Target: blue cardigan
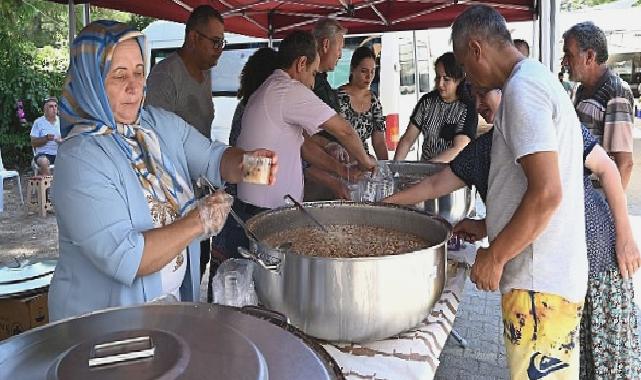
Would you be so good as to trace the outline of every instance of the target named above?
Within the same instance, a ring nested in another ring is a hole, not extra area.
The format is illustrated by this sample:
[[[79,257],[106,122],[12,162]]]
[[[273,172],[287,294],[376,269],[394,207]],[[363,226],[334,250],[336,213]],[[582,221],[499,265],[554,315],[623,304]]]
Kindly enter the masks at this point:
[[[129,161],[111,136],[77,136],[59,146],[52,194],[59,230],[59,260],[49,290],[49,315],[51,321],[83,314],[108,307],[135,305],[149,301],[161,295],[161,278],[159,272],[141,277],[136,276],[142,256],[144,245],[143,232],[153,228],[150,212],[139,182]],[[219,170],[222,156],[227,146],[219,142],[212,142],[176,115],[155,107],[146,107],[141,114],[141,126],[156,131],[162,152],[176,168],[177,172],[189,181],[206,175],[213,184],[222,184]],[[199,241],[194,241],[188,245],[187,271],[180,292],[182,301],[198,301],[200,285],[200,256]]]

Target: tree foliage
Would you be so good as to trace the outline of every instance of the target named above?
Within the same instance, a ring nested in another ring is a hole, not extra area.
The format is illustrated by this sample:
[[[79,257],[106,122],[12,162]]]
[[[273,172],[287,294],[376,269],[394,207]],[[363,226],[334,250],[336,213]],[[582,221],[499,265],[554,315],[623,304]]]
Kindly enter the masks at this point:
[[[615,2],[620,0],[562,0],[561,5],[561,9],[565,11],[571,11],[601,5],[607,4]],[[641,0],[636,0],[634,4],[636,6],[641,6]]]
[[[68,62],[68,6],[42,0],[0,0],[0,64],[0,148],[5,166],[23,169],[29,166],[32,155],[29,135],[32,122],[41,115],[44,98],[49,95],[60,96]],[[91,7],[91,19],[109,19],[129,23],[133,27],[141,30],[154,19],[116,11]],[[23,102],[27,123],[20,123],[16,113],[16,106],[19,99]],[[76,24],[80,30],[82,26],[82,7],[76,6]]]
[[[46,96],[51,95],[60,96],[67,60],[56,55],[52,48],[39,50],[31,42],[14,40],[5,31],[0,31],[0,147],[5,162],[14,166],[24,167],[30,160],[31,152],[29,135],[31,122],[42,115],[42,101]],[[27,123],[20,123],[16,113],[16,105],[19,100],[23,102]]]

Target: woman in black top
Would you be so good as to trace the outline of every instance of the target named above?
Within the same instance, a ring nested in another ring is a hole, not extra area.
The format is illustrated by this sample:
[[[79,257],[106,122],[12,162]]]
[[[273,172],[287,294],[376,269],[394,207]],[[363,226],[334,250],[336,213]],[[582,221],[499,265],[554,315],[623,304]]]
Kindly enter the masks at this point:
[[[448,52],[439,57],[435,63],[435,89],[422,97],[415,107],[406,131],[400,139],[394,158],[396,160],[404,160],[410,148],[422,131],[424,140],[421,159],[440,162],[449,162],[475,137],[478,119],[474,104],[464,82],[464,72],[452,53]]]

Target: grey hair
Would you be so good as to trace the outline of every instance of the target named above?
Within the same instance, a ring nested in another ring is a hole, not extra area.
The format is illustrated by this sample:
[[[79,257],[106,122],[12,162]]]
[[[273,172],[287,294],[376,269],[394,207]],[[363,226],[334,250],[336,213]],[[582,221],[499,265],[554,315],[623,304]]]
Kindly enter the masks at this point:
[[[477,5],[469,8],[458,16],[452,25],[451,40],[455,51],[465,46],[472,36],[490,42],[497,42],[503,45],[512,45],[511,34],[507,28],[505,19],[498,11],[491,7],[484,5]]]
[[[574,38],[578,45],[581,51],[585,51],[591,49],[595,51],[596,55],[596,60],[598,64],[602,64],[606,62],[609,56],[608,53],[607,40],[604,32],[591,21],[585,21],[577,24],[573,26],[563,34],[563,39]]]
[[[334,19],[327,17],[319,19],[315,24],[312,33],[317,42],[321,43],[324,39],[328,39],[332,42],[337,34],[347,34],[347,29]]]

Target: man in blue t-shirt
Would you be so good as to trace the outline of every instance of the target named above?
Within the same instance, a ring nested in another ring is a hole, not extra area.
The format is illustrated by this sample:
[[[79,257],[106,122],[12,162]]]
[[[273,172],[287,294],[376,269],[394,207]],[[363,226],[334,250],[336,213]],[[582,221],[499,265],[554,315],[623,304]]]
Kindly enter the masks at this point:
[[[49,165],[54,164],[57,152],[58,145],[61,141],[60,126],[59,119],[57,115],[58,109],[58,103],[56,97],[47,97],[44,102],[43,111],[44,115],[35,120],[30,133],[31,139],[31,143],[35,153],[34,160],[38,166],[38,174],[43,175],[50,175]]]

